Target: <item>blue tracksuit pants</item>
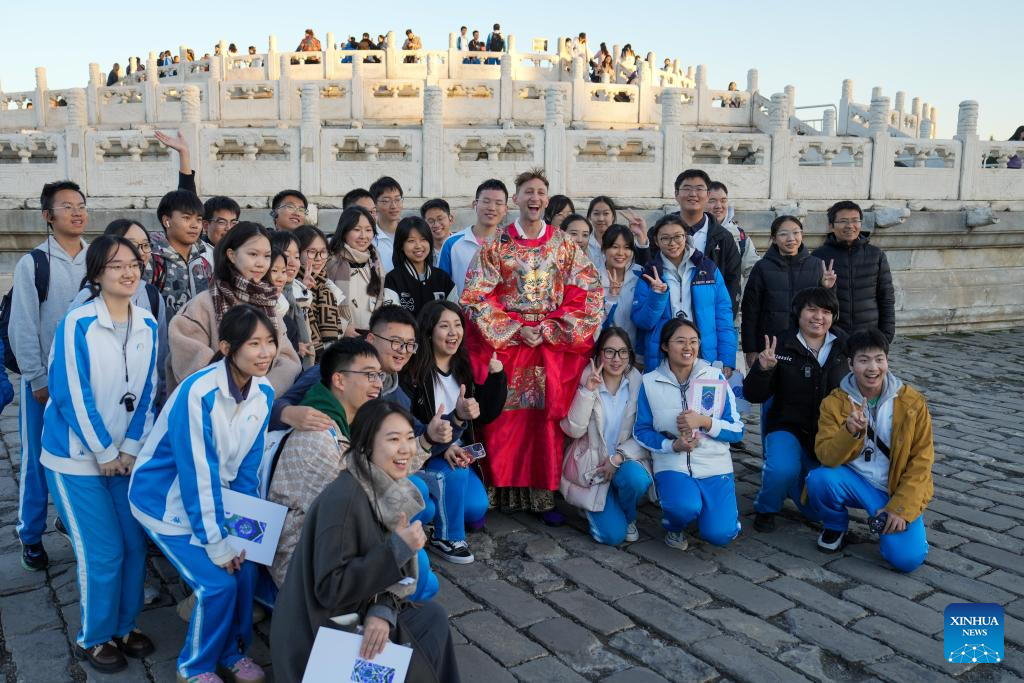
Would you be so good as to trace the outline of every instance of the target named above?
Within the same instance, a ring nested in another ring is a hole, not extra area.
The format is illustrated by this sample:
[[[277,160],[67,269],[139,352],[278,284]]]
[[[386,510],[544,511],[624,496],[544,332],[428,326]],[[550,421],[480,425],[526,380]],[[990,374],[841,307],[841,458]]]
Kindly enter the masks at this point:
[[[801,503],[803,488],[808,473],[819,465],[814,455],[802,447],[798,439],[792,433],[780,430],[769,433],[763,438],[765,443],[762,474],[762,484],[754,503],[755,510],[760,513],[779,513],[787,496],[794,501],[804,515],[813,519],[817,518],[815,512],[808,506]]]
[[[454,468],[442,457],[436,456],[429,459],[420,473],[414,478],[425,482],[431,499],[437,511],[433,518],[435,538],[451,541],[461,541],[466,539],[465,523],[477,523],[485,517],[489,504],[486,490],[480,479],[471,467],[461,468]]]
[[[651,485],[652,478],[642,464],[636,461],[627,460],[617,470],[608,489],[604,510],[597,512],[587,511],[591,535],[597,542],[610,545],[618,545],[624,542],[628,525],[636,520],[639,501]]]
[[[28,545],[41,542],[42,536],[46,526],[46,514],[48,498],[47,480],[44,468],[40,462],[44,407],[33,396],[30,384],[22,378],[20,390],[20,401],[19,424],[21,447],[18,520],[16,529],[23,544]]]
[[[700,537],[713,545],[725,546],[739,534],[740,527],[733,474],[718,475],[697,479],[681,472],[663,471],[655,474],[655,482],[663,513],[662,524],[668,532],[684,531],[694,520],[698,522]]]
[[[860,508],[874,516],[888,504],[890,498],[888,493],[875,487],[865,478],[850,467],[844,465],[837,467],[819,467],[808,474],[806,485],[810,504],[820,516],[826,529],[846,532],[849,521],[847,507]],[[903,532],[880,535],[880,554],[898,571],[911,572],[923,563],[928,553],[926,531],[922,515],[907,525]]]
[[[71,537],[76,560],[82,626],[76,642],[85,649],[128,634],[136,625],[135,620],[143,605],[147,545],[145,531],[132,515],[127,496],[129,476],[109,477],[65,474],[45,469],[45,477],[54,495],[55,506]]]
[[[196,594],[196,602],[184,644],[178,659],[178,672],[185,678],[206,672],[215,672],[218,666],[229,667],[241,658],[252,643],[252,608],[259,567],[251,561],[243,562],[240,570],[230,575],[224,569],[212,563],[203,547],[190,544],[190,535],[166,535],[150,532],[152,539]]]

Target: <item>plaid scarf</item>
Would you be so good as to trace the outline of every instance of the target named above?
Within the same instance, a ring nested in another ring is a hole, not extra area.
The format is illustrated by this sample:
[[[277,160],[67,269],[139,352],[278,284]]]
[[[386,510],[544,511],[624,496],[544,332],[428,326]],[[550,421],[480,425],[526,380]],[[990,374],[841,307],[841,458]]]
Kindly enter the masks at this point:
[[[274,287],[268,283],[261,281],[254,281],[243,277],[233,270],[231,282],[227,282],[214,278],[211,283],[210,289],[216,320],[218,324],[226,312],[235,305],[242,304],[249,304],[261,310],[275,323],[276,317],[277,294]]]

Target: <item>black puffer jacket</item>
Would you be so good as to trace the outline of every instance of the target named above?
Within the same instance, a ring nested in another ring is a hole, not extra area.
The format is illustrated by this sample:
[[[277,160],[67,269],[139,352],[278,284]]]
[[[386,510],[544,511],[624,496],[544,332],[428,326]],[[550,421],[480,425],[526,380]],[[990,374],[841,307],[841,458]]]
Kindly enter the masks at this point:
[[[895,335],[895,297],[892,279],[887,259],[883,251],[869,243],[869,233],[862,232],[856,241],[849,245],[839,242],[832,233],[828,235],[824,244],[812,253],[826,263],[834,259],[834,269],[837,275],[835,290],[839,303],[839,316],[833,324],[849,334],[859,329],[877,327],[891,343]]]
[[[766,253],[753,267],[744,290],[741,309],[742,313],[741,334],[742,350],[747,353],[763,351],[765,335],[779,337],[793,325],[791,306],[794,296],[803,289],[820,285],[823,272],[822,260],[812,255],[802,244],[795,256],[784,256],[776,245],[772,244]]]
[[[744,397],[749,401],[761,404],[773,396],[763,429],[764,435],[776,431],[788,431],[796,436],[805,450],[813,454],[821,401],[835,388],[849,371],[845,343],[847,336],[842,330],[833,327],[831,331],[836,337],[823,367],[818,363],[816,358],[798,339],[796,330],[787,331],[779,340],[776,347],[777,365],[772,371],[765,371],[758,361],[743,381]]]

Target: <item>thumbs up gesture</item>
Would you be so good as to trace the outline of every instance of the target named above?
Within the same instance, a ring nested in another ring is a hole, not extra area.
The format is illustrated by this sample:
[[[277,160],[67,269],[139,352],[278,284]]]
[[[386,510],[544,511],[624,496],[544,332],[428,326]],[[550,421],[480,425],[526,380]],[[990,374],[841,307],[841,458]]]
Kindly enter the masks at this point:
[[[822,272],[821,285],[826,288],[832,288],[835,284],[838,276],[834,270],[834,259],[830,259],[827,265],[822,261]]]
[[[499,373],[503,371],[503,364],[498,358],[497,352],[494,351],[488,365],[488,370],[489,374],[495,374]]]
[[[849,398],[852,408],[850,415],[847,417],[845,425],[848,432],[854,436],[859,436],[867,428],[867,421],[862,406],[858,404],[851,396]]]
[[[453,435],[452,427],[449,421],[443,419],[445,412],[445,408],[444,404],[440,404],[437,411],[428,424],[427,429],[427,435],[432,442],[439,444],[448,443],[452,441]]]
[[[400,516],[395,532],[408,547],[413,551],[417,551],[423,548],[426,542],[426,536],[420,521],[416,521],[410,524],[408,518],[407,514],[403,512]]]
[[[462,421],[470,421],[476,419],[480,414],[480,408],[478,403],[475,398],[470,397],[466,398],[466,387],[463,383],[460,387],[459,397],[456,404],[456,414]]]

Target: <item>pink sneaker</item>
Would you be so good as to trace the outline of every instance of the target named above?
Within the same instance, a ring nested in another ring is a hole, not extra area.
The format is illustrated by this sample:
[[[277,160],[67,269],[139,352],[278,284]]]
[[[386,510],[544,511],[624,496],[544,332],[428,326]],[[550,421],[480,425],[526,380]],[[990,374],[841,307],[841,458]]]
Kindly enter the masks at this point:
[[[208,672],[195,675],[189,677],[185,677],[178,673],[177,678],[177,683],[224,683],[223,679],[215,673]]]
[[[240,659],[233,665],[229,668],[229,674],[235,683],[265,683],[265,674],[263,670],[252,658],[245,656]]]

